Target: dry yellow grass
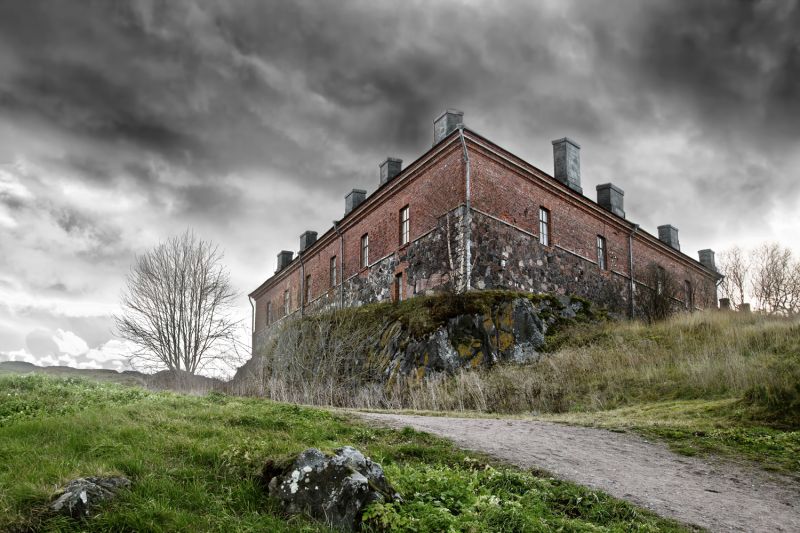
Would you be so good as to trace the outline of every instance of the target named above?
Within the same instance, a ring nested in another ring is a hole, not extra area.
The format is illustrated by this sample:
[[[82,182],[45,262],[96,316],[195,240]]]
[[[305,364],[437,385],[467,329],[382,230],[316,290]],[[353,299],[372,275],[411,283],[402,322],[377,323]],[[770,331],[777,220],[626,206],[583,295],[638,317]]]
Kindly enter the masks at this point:
[[[421,381],[410,379],[399,382],[385,392],[384,407],[453,411],[470,410],[509,413],[540,413],[605,410],[640,402],[691,399],[752,398],[766,404],[792,399],[800,382],[800,321],[730,313],[707,312],[677,316],[665,322],[649,325],[637,322],[610,323],[601,326],[588,325],[566,332],[560,349],[534,364],[498,366],[488,371],[464,371],[454,376],[433,376]]]

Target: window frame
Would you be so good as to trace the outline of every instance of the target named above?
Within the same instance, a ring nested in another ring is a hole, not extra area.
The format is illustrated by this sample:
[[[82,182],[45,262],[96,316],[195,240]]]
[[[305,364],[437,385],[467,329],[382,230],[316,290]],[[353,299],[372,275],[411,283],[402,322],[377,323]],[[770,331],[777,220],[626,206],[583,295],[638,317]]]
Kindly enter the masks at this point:
[[[365,233],[361,238],[360,257],[360,265],[361,269],[367,268],[369,265],[369,233]]]
[[[551,221],[552,219],[550,210],[540,205],[539,210],[539,243],[545,246],[550,246],[552,241],[552,226]]]
[[[284,290],[284,316],[288,316],[290,314],[291,308],[291,295],[290,288],[289,290],[288,288]]]
[[[337,270],[337,256],[333,255],[330,259],[329,266],[330,270],[329,279],[331,289],[337,285],[337,279],[338,275]]]
[[[266,325],[270,325],[272,322],[272,301],[268,301],[266,304]]]
[[[692,284],[690,280],[684,280],[684,289],[686,301],[686,308],[691,311],[694,309],[694,297],[693,288]]]
[[[596,245],[597,261],[598,265],[601,270],[608,270],[608,260],[607,241],[605,237],[601,235],[597,235]]]
[[[408,204],[399,210],[399,242],[400,246],[404,246],[410,243],[410,208]]]
[[[312,275],[308,273],[305,277],[304,286],[304,305],[310,303],[312,299]]]

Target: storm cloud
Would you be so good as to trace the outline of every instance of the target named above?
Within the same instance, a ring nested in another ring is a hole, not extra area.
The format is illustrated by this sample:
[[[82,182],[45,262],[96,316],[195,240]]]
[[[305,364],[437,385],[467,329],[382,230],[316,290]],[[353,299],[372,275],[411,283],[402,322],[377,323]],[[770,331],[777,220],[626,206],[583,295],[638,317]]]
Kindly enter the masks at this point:
[[[684,1],[408,2],[402,4],[367,2],[293,2],[172,0],[53,2],[33,1],[0,3],[0,296],[0,351],[21,350],[30,331],[75,331],[93,348],[112,340],[108,321],[133,256],[189,226],[221,246],[242,300],[242,318],[249,316],[245,295],[273,272],[277,250],[297,248],[297,236],[308,228],[324,232],[342,213],[344,193],[354,187],[376,188],[378,163],[388,155],[411,162],[432,145],[432,119],[447,106],[463,109],[467,125],[549,173],[552,169],[550,140],[568,135],[581,142],[583,186],[590,197],[595,184],[612,181],[625,189],[627,216],[650,231],[667,222],[679,227],[684,251],[776,240],[800,249],[800,4],[796,1]]]

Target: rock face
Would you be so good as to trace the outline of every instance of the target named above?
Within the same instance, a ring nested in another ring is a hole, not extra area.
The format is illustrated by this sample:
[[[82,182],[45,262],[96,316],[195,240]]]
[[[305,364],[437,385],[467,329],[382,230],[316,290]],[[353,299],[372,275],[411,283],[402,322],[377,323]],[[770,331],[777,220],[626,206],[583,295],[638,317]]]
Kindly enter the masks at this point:
[[[121,489],[130,487],[131,482],[125,477],[89,477],[87,478],[78,478],[69,482],[55,501],[50,505],[50,509],[54,512],[67,515],[77,519],[88,516],[90,512],[98,503],[113,498]]]
[[[432,372],[452,372],[462,367],[490,366],[498,362],[528,362],[540,359],[548,327],[561,319],[572,319],[581,311],[584,305],[581,301],[568,298],[538,301],[535,305],[529,298],[519,297],[493,306],[489,314],[467,314],[453,317],[435,331],[420,339],[411,337],[397,324],[388,325],[382,336],[381,352],[389,363],[386,372],[387,376],[415,374],[419,375]]]
[[[288,513],[304,513],[333,527],[349,531],[359,530],[363,510],[369,503],[399,500],[399,496],[387,481],[381,467],[352,447],[344,447],[335,451],[333,456],[327,456],[318,449],[310,448],[300,454],[288,469],[276,469],[273,463],[268,463],[264,470],[264,481],[268,483],[269,495],[279,501]]]

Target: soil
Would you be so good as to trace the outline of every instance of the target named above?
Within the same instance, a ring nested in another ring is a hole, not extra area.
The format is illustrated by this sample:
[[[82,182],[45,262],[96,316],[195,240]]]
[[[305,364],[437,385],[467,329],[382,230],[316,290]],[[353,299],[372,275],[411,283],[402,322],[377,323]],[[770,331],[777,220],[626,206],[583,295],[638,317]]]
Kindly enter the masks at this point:
[[[666,517],[713,531],[800,531],[800,488],[795,480],[745,465],[714,459],[702,459],[674,454],[664,445],[630,434],[537,421],[416,416],[375,413],[357,413],[365,419],[394,428],[410,427],[451,439],[460,447],[485,453],[519,467],[544,469],[556,477],[600,490]]]

